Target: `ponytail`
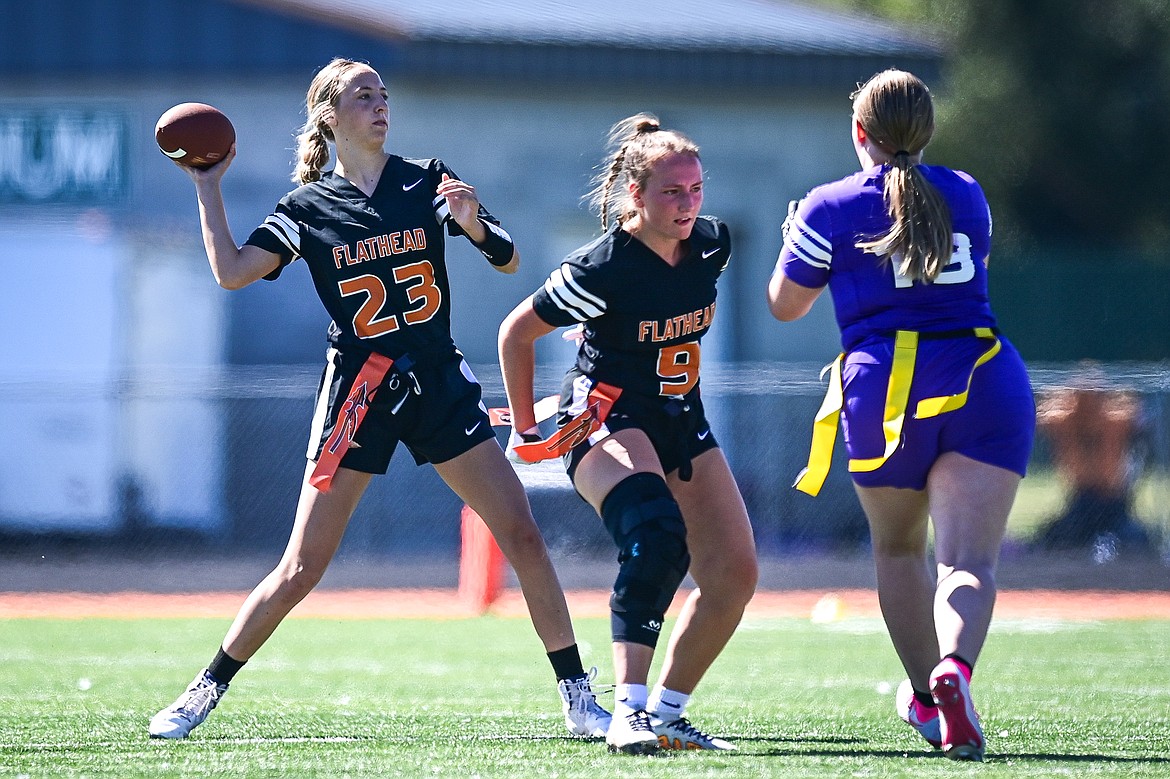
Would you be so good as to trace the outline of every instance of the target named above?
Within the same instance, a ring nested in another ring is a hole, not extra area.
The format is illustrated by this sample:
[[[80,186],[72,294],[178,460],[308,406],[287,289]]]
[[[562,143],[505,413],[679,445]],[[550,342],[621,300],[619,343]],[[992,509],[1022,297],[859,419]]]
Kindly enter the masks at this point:
[[[885,203],[893,224],[887,233],[872,240],[858,242],[856,247],[884,258],[898,258],[898,274],[913,280],[931,284],[950,261],[954,251],[951,215],[947,204],[938,191],[923,174],[919,166],[911,164],[907,154],[895,155],[894,161],[885,173],[883,191]]]
[[[340,97],[343,82],[349,71],[356,67],[369,67],[364,63],[339,57],[335,58],[317,72],[311,82],[306,95],[306,109],[307,119],[297,137],[297,164],[292,179],[294,183],[305,184],[320,180],[323,168],[327,165],[330,159],[329,141],[333,140],[333,135],[326,121],[336,108]]]
[[[853,95],[854,116],[877,146],[893,156],[884,174],[883,195],[887,211],[892,221],[891,229],[883,235],[858,242],[856,246],[887,261],[895,259],[899,262],[898,273],[915,281],[932,283],[950,260],[954,252],[951,213],[942,195],[910,159],[922,151],[932,138],[934,130],[934,114],[932,98],[924,82],[906,71],[888,70],[875,75]]]
[[[603,176],[599,185],[593,192],[591,202],[598,210],[603,231],[608,229],[613,185],[620,176],[625,157],[625,151],[624,147],[616,151],[608,167],[608,172]]]
[[[653,164],[668,153],[684,153],[699,157],[699,147],[687,137],[673,130],[662,130],[658,117],[649,113],[640,113],[617,122],[610,130],[607,139],[608,155],[599,172],[592,180],[593,187],[585,197],[598,212],[603,230],[609,230],[611,213],[620,225],[635,214],[633,200],[627,188],[630,182],[640,189],[649,177]]]
[[[310,126],[308,122],[297,137],[297,166],[292,178],[293,182],[299,184],[305,184],[320,180],[322,169],[328,164],[330,157],[328,128],[322,122]]]

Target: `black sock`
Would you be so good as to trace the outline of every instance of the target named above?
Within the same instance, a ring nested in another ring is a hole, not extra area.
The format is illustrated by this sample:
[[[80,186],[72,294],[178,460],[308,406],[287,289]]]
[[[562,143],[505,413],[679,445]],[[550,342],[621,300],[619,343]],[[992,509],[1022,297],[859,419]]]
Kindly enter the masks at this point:
[[[207,667],[208,672],[218,682],[222,684],[229,684],[239,670],[244,666],[247,661],[238,661],[228,655],[221,647],[213,660]]]
[[[938,704],[934,701],[933,695],[929,692],[923,692],[916,689],[913,690],[914,698],[921,704],[928,707],[934,707]]]
[[[973,675],[973,663],[968,662],[967,660],[955,653],[947,654],[944,659],[951,659],[964,666],[968,672],[968,676]]]
[[[579,678],[585,675],[577,644],[573,644],[565,648],[547,653],[558,681],[568,679]]]

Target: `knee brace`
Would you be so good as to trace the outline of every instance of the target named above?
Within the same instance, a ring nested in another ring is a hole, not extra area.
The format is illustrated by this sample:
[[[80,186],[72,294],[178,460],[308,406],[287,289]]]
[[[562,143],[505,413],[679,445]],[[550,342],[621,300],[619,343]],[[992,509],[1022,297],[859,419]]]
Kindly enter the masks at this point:
[[[623,480],[611,490],[603,502],[601,514],[606,528],[618,546],[620,567],[610,602],[614,640],[638,643],[654,647],[660,633],[665,614],[688,570],[690,557],[686,544],[686,529],[680,509],[662,477],[652,473],[638,473]]]

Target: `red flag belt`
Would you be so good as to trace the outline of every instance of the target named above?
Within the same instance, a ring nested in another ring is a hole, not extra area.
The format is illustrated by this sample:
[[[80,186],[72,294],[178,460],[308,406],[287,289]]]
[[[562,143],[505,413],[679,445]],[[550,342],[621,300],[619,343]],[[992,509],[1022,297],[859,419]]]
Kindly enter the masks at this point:
[[[322,492],[328,492],[341,460],[352,445],[357,431],[368,410],[370,402],[394,363],[392,359],[378,353],[371,353],[357,375],[347,398],[339,412],[332,432],[325,444],[310,477],[310,484]]]
[[[574,417],[554,434],[545,440],[517,445],[512,448],[517,456],[527,462],[534,463],[564,455],[599,430],[621,393],[621,388],[599,382],[589,393],[584,411]]]

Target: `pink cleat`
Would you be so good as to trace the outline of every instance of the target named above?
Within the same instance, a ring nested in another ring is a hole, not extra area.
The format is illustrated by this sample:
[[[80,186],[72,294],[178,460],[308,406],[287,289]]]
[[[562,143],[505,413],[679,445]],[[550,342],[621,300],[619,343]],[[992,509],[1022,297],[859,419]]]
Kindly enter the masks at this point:
[[[938,706],[940,725],[941,747],[948,758],[955,760],[982,761],[984,756],[985,743],[978,716],[973,705],[970,692],[968,673],[962,666],[948,657],[937,665],[930,676],[931,691]]]

